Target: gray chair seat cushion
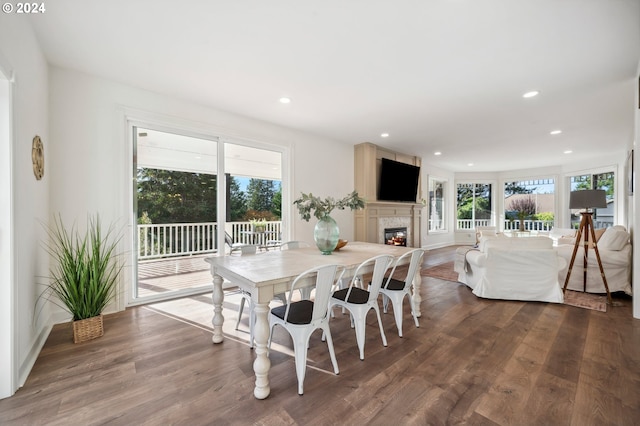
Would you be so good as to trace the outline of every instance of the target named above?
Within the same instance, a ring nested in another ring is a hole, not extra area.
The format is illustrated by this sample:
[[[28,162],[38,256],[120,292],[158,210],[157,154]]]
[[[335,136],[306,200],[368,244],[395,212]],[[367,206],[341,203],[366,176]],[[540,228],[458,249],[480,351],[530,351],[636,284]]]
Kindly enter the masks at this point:
[[[302,325],[311,323],[314,303],[309,300],[301,300],[290,304],[290,309],[287,321],[288,323]],[[271,309],[271,313],[281,319],[284,320],[287,305],[283,305]]]
[[[349,296],[349,300],[347,302],[355,304],[364,304],[368,302],[369,296],[369,292],[365,290],[361,289],[357,287],[353,287]],[[333,293],[332,297],[340,300],[345,301],[346,296],[349,288],[345,288],[337,291]]]

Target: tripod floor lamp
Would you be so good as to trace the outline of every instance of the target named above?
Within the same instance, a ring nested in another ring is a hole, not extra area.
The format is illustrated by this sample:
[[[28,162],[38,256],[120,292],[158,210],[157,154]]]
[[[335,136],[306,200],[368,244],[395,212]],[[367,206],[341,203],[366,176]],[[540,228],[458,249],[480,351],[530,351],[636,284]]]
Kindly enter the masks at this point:
[[[584,284],[583,291],[586,291],[589,241],[590,236],[601,275],[607,295],[607,303],[611,304],[612,300],[602,264],[595,236],[593,221],[591,209],[607,207],[605,190],[579,190],[570,193],[570,209],[585,209],[580,213],[582,217],[578,232],[576,236],[575,244],[564,285],[563,289],[563,293],[566,291],[579,246],[583,242],[584,246],[583,255],[583,274]]]

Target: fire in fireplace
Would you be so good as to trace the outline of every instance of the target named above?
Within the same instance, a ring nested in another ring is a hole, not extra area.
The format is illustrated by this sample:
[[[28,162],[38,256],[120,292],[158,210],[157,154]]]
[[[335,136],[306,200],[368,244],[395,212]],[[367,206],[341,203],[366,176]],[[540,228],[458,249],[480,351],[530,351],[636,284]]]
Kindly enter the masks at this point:
[[[389,245],[402,246],[406,247],[407,243],[406,244],[407,236],[407,227],[402,227],[400,228],[385,228],[384,231],[385,240],[385,244]]]

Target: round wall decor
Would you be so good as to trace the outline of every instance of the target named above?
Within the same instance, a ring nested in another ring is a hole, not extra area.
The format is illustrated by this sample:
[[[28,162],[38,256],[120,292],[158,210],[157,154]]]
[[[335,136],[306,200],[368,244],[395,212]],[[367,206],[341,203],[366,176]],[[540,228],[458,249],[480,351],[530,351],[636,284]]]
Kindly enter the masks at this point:
[[[34,174],[37,180],[41,180],[44,174],[44,149],[43,144],[40,137],[37,135],[33,138],[32,147],[32,158],[33,168]]]

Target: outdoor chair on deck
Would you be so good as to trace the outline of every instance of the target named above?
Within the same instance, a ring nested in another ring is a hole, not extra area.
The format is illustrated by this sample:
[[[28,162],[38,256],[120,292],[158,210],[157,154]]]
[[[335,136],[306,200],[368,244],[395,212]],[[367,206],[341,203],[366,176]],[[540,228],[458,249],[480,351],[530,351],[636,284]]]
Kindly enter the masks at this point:
[[[279,232],[276,239],[270,239],[265,242],[265,248],[266,250],[273,249],[279,249],[282,243],[282,234],[280,233]]]
[[[242,247],[247,246],[247,244],[234,242],[234,241],[232,237],[229,233],[225,231],[225,241],[227,245],[228,245],[230,249],[230,253],[233,253],[241,250]]]
[[[283,242],[280,246],[281,251],[282,250],[295,249],[309,247],[311,245],[303,241],[297,241],[293,240],[291,241]]]

